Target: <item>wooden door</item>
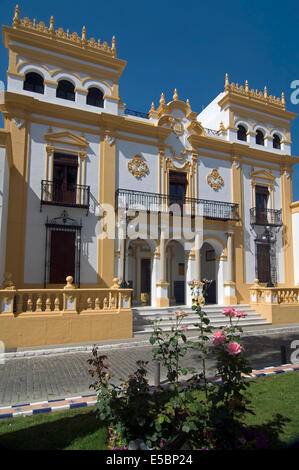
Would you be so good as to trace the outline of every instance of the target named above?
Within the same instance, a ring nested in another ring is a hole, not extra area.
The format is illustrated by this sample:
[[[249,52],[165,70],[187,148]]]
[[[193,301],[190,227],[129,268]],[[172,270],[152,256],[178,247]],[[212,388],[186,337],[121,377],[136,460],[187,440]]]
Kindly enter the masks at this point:
[[[150,295],[151,291],[151,260],[148,258],[145,258],[141,259],[141,293],[146,293]]]
[[[268,244],[257,244],[257,266],[258,276],[259,282],[266,283],[270,280],[270,245]]]
[[[75,239],[76,235],[75,231],[65,231],[51,230],[51,240],[50,263],[50,283],[61,284],[66,284],[66,276],[72,276],[75,280]]]
[[[53,181],[54,186],[53,189],[53,200],[59,202],[67,204],[76,204],[76,190],[77,176],[78,158],[73,155],[66,155],[55,153],[54,156]]]

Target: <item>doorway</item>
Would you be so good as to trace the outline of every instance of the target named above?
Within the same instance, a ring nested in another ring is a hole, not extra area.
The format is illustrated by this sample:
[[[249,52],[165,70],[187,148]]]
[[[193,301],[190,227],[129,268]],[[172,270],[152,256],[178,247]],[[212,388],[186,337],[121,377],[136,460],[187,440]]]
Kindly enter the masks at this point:
[[[142,258],[141,261],[141,295],[143,294],[147,294],[148,296],[148,304],[152,303],[151,302],[151,259],[149,258]]]
[[[50,283],[57,284],[66,284],[66,276],[72,276],[75,280],[75,256],[76,248],[75,243],[76,235],[76,231],[69,231],[51,230],[50,247]]]

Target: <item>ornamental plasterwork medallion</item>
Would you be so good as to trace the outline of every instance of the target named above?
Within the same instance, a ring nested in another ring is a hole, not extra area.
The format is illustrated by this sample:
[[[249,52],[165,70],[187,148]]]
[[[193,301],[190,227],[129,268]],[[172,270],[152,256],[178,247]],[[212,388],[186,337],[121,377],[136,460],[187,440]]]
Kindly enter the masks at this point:
[[[136,154],[128,163],[128,169],[135,178],[140,178],[142,177],[149,172],[149,170],[148,166],[141,156],[141,155]]]
[[[210,186],[216,191],[217,190],[224,184],[224,180],[223,179],[219,173],[217,169],[214,168],[211,173],[207,176],[207,181]]]
[[[182,123],[181,122],[180,118],[175,118],[173,122],[172,123],[171,127],[173,131],[176,136],[182,136],[184,133],[184,127]]]

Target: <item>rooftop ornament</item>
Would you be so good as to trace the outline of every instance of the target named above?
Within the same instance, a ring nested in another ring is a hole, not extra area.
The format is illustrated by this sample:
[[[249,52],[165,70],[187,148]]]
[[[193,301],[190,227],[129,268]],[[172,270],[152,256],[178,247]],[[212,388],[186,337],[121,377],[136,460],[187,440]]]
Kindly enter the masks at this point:
[[[97,42],[94,38],[86,39],[86,29],[83,25],[81,37],[75,32],[71,34],[67,28],[66,32],[61,28],[55,30],[55,25],[53,15],[50,19],[49,27],[46,26],[44,22],[37,23],[35,18],[32,23],[28,17],[20,19],[20,13],[19,6],[16,4],[12,25],[14,29],[29,30],[36,32],[54,40],[65,41],[75,44],[83,48],[106,53],[110,55],[114,58],[116,58],[116,40],[114,35],[113,37],[111,46],[106,42],[101,43],[99,39]]]
[[[241,96],[247,97],[250,99],[262,101],[264,103],[276,106],[285,109],[286,105],[285,98],[285,94],[282,92],[281,98],[270,95],[268,93],[267,87],[264,87],[264,92],[258,92],[258,90],[249,89],[248,81],[245,82],[245,88],[242,84],[240,87],[238,83],[229,83],[229,77],[226,72],[225,79],[225,84],[224,88],[225,92]]]

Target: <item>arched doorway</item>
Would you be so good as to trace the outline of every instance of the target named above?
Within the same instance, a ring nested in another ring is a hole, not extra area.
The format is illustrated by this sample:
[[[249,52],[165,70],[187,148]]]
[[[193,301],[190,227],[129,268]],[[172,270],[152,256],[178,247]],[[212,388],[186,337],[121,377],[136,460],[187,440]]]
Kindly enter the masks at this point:
[[[138,239],[130,241],[127,254],[128,260],[128,265],[127,276],[129,287],[133,289],[132,298],[132,305],[139,306],[151,305],[152,299],[152,271],[153,267],[152,258],[152,250],[148,243],[145,240]]]

